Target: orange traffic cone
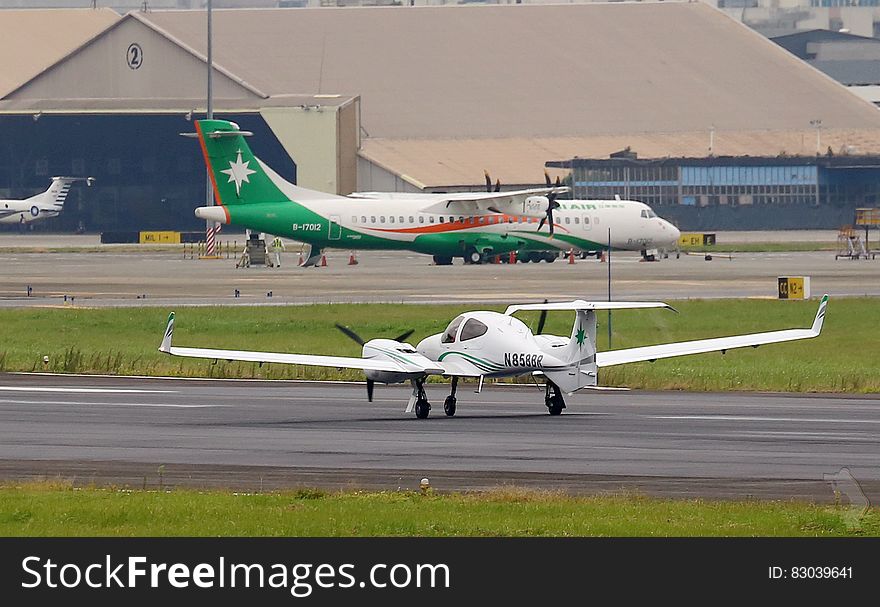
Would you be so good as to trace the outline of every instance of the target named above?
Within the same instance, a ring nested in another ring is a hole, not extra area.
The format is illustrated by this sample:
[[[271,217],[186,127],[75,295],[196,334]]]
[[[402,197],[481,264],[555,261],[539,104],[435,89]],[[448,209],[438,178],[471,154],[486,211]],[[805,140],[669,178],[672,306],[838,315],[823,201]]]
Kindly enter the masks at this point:
[[[570,264],[574,264],[575,262],[573,249],[570,249],[569,254],[569,259],[568,263]]]
[[[355,257],[355,255],[352,251],[348,262],[348,265],[356,265],[359,263]]]
[[[321,262],[321,267],[326,267],[327,265],[326,255],[322,255]]]
[[[514,264],[517,262],[516,253],[514,252],[510,252],[509,257],[509,261],[508,259],[509,264]]]
[[[501,259],[499,255],[497,255],[493,257],[493,259],[492,263],[496,264],[500,264],[501,263]]]

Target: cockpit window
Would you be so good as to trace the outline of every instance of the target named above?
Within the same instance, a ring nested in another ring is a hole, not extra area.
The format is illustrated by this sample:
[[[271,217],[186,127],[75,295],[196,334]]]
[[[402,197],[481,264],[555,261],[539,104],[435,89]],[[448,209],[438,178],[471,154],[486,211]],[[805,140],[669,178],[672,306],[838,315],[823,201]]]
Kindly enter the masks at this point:
[[[641,214],[640,212],[642,218],[648,218],[648,216],[647,211],[643,209],[642,211],[641,209]]]
[[[460,341],[466,341],[484,335],[488,329],[487,325],[473,318],[467,321],[461,331],[460,337]]]
[[[444,332],[441,338],[441,343],[451,343],[455,342],[455,338],[459,327],[464,319],[462,316],[460,316],[451,321],[447,328]]]
[[[658,216],[649,208],[650,209],[643,209],[641,212],[641,217],[646,218],[654,218]]]

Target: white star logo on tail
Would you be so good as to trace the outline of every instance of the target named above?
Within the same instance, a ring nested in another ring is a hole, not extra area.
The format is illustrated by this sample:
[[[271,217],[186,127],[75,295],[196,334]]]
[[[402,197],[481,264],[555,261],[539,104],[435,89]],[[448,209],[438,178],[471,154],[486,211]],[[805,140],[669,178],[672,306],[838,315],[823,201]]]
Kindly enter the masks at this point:
[[[230,168],[220,172],[229,175],[228,183],[235,182],[236,192],[240,197],[240,189],[243,182],[249,183],[248,176],[257,172],[248,168],[249,161],[242,162],[241,150],[237,150],[237,159],[234,161],[230,161]]]

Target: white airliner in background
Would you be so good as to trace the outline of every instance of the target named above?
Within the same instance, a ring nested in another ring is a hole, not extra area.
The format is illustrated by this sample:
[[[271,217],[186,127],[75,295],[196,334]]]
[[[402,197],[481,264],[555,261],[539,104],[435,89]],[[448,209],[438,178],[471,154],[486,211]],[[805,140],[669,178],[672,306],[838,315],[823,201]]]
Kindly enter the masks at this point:
[[[78,181],[86,181],[89,186],[94,182],[94,178],[68,177],[57,176],[53,178],[48,190],[25,199],[0,200],[0,224],[15,224],[22,225],[57,216],[62,209],[72,184]]]
[[[641,202],[617,200],[597,201],[556,201],[558,195],[568,191],[569,187],[547,183],[546,187],[504,192],[414,193],[363,192],[341,197],[292,185],[254,155],[245,139],[253,134],[225,120],[196,120],[195,137],[199,138],[218,204],[194,209],[198,218],[290,238],[311,246],[305,265],[316,264],[325,248],[356,250],[409,250],[432,255],[437,265],[449,265],[456,256],[470,263],[481,263],[493,257],[516,253],[537,261],[532,254],[551,261],[559,250],[598,251],[607,248],[609,227],[613,248],[643,251],[673,247],[679,236],[677,229]]]

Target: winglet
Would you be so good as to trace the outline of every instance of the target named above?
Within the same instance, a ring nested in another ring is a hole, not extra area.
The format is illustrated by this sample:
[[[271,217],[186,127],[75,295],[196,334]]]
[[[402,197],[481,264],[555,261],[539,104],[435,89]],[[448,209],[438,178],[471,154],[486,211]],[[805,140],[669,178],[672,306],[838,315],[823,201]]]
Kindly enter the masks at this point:
[[[820,305],[813,323],[811,329],[815,335],[819,335],[822,329],[829,296],[825,294],[820,301]]]
[[[165,353],[171,353],[171,348],[174,324],[174,311],[169,314],[167,325],[162,342],[158,350]]]

